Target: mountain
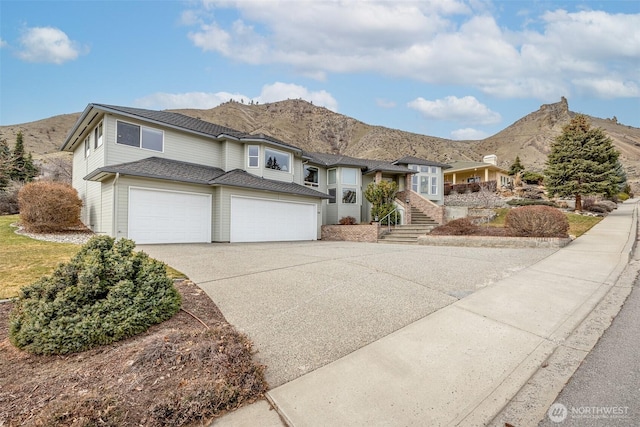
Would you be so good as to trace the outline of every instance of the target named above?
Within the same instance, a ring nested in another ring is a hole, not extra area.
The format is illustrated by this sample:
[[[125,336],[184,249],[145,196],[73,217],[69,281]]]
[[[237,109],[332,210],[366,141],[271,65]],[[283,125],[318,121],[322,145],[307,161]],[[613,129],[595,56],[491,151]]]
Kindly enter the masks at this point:
[[[350,117],[333,112],[323,107],[319,107],[302,100],[288,100],[268,104],[256,105],[249,105],[236,102],[228,102],[208,110],[171,110],[253,134],[267,134],[308,151],[323,152],[375,159],[394,160],[402,156],[411,155],[439,161],[451,161],[455,159],[469,159],[477,157],[471,144],[381,127],[369,125]]]
[[[542,105],[540,109],[525,116],[493,136],[477,141],[456,141],[370,125],[301,100],[289,100],[266,104],[244,104],[236,102],[228,102],[208,110],[192,109],[170,110],[253,134],[267,134],[308,151],[326,152],[375,159],[391,160],[408,155],[444,162],[459,160],[469,160],[480,161],[485,154],[496,154],[501,167],[508,168],[518,154],[526,169],[541,171],[544,167],[550,144],[575,113],[570,111],[567,100],[563,97],[560,102]],[[56,152],[80,113],[56,116],[34,122],[0,127],[0,138],[5,138],[12,147],[17,131],[23,131],[25,147],[33,153],[36,160],[62,154]],[[610,137],[621,154],[621,159],[635,192],[640,191],[640,129],[618,123],[616,118],[606,119],[591,117],[592,125],[603,128]]]

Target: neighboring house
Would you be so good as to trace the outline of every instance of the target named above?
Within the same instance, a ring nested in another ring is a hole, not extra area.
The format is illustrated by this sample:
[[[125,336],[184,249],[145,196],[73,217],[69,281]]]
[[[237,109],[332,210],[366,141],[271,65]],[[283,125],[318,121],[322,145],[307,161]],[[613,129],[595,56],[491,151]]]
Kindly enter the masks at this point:
[[[368,183],[384,179],[395,180],[403,190],[414,174],[421,183],[423,173],[429,183],[422,194],[415,193],[416,200],[430,209],[439,209],[429,198],[441,204],[443,178],[431,169],[421,172],[420,167],[428,164],[441,170],[447,166],[414,158],[411,162],[398,161],[394,163],[315,153],[304,153],[301,149],[268,136],[248,134],[177,113],[90,103],[71,130],[60,150],[73,152],[73,184],[83,202],[82,222],[96,233],[133,239],[138,243],[236,242],[314,240],[320,237],[320,225],[337,223],[342,216],[354,216],[358,222],[370,222],[370,207],[362,194]]]
[[[499,187],[507,187],[513,184],[513,178],[509,175],[507,170],[497,166],[497,156],[493,155],[488,155],[484,157],[482,162],[458,161],[450,163],[450,168],[444,174],[445,183],[450,184],[463,184],[477,182],[482,182],[495,181]]]

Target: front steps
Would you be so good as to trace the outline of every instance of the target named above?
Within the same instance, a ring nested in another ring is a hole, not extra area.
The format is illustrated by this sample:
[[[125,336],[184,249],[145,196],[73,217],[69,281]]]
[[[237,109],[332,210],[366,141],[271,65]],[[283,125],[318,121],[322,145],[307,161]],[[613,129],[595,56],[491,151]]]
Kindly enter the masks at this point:
[[[427,234],[434,228],[438,226],[439,224],[421,211],[412,206],[411,208],[412,224],[406,225],[399,225],[391,228],[391,231],[382,235],[378,240],[379,243],[395,243],[416,244],[419,236]]]

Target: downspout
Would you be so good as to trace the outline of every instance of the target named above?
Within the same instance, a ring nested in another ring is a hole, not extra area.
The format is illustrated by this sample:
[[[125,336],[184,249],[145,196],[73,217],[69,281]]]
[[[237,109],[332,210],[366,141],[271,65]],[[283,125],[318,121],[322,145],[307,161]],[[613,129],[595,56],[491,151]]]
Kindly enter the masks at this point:
[[[112,218],[113,218],[112,225],[112,236],[117,239],[117,217],[118,219],[117,212],[118,212],[117,207],[117,184],[120,174],[121,173],[117,172],[114,181],[112,185],[113,189]]]

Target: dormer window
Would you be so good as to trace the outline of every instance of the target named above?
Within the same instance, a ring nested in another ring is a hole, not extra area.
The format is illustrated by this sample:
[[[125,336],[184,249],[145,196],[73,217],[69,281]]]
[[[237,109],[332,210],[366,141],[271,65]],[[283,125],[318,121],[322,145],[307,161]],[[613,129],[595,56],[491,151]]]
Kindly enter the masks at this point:
[[[266,148],[265,151],[265,168],[286,172],[289,172],[291,169],[290,154]]]

